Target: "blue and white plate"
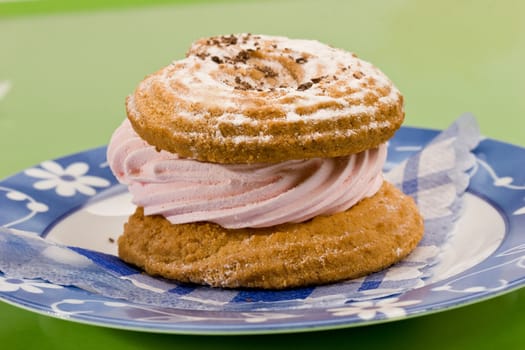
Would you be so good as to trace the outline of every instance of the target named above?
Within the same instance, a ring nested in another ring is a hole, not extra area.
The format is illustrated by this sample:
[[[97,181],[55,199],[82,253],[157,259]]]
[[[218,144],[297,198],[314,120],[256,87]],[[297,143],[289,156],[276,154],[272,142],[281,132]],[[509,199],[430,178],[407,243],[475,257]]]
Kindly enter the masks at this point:
[[[330,298],[309,299],[305,304],[297,303],[301,296],[285,291],[264,293],[264,300],[275,301],[266,309],[256,302],[253,309],[246,302],[243,308],[222,310],[218,306],[222,300],[208,299],[209,308],[165,308],[109,298],[73,287],[65,287],[38,280],[25,280],[8,278],[0,272],[0,299],[29,310],[78,322],[125,329],[169,333],[224,334],[293,332],[348,327],[400,319],[448,309],[487,299],[518,288],[525,284],[525,174],[522,170],[525,163],[525,149],[485,138],[475,150],[477,159],[461,216],[433,275],[423,286],[393,296],[361,301],[351,301],[334,305],[327,302]],[[105,161],[105,146],[50,161],[46,161],[0,182],[0,226],[34,232],[51,241],[112,254],[116,253],[116,240],[128,215],[134,210],[125,188],[117,184]],[[391,167],[420,149],[436,135],[437,131],[407,127],[403,127],[390,142],[389,154],[386,168]],[[248,298],[259,298],[258,292],[249,292]],[[224,290],[225,298],[232,292]],[[292,299],[296,301],[292,304],[284,302]],[[221,296],[215,291],[213,297]]]

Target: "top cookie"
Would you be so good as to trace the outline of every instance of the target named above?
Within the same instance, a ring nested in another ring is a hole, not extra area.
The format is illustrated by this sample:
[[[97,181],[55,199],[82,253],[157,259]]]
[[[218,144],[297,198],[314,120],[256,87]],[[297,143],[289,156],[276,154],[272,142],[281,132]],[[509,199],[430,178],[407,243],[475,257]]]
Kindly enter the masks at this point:
[[[404,120],[403,97],[394,85],[379,69],[348,52],[325,45],[316,41],[247,34],[203,38],[193,43],[185,59],[179,60],[145,78],[127,100],[128,119],[139,136],[155,147],[189,158],[216,163],[270,163],[296,159],[336,157],[360,152],[377,146],[391,138]]]

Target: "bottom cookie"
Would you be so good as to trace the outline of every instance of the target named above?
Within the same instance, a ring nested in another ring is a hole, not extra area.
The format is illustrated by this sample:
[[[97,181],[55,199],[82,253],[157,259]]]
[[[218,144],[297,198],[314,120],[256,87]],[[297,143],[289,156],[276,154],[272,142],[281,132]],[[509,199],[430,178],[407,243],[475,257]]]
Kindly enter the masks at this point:
[[[424,229],[423,220],[413,200],[385,181],[380,190],[373,196],[362,201],[347,211],[329,216],[319,216],[307,222],[295,224],[284,224],[267,228],[229,230],[215,224],[206,222],[174,225],[161,216],[143,216],[143,209],[139,207],[124,226],[124,233],[119,239],[119,256],[125,261],[143,269],[149,274],[176,280],[219,287],[234,288],[241,287],[271,289],[277,289],[324,284],[363,276],[390,266],[407,256],[416,246],[422,237]]]

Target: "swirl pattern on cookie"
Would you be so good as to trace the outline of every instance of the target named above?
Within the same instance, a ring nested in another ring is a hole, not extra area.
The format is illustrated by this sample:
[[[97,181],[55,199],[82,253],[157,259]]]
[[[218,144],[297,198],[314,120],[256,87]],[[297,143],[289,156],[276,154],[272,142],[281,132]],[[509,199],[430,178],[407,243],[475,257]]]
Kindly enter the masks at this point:
[[[176,61],[146,78],[127,99],[128,118],[141,138],[157,148],[189,158],[216,163],[244,163],[279,162],[296,159],[338,157],[361,152],[386,142],[400,126],[404,117],[403,97],[388,78],[377,68],[351,53],[309,40],[293,40],[289,38],[244,34],[199,39],[192,45],[184,59]]]

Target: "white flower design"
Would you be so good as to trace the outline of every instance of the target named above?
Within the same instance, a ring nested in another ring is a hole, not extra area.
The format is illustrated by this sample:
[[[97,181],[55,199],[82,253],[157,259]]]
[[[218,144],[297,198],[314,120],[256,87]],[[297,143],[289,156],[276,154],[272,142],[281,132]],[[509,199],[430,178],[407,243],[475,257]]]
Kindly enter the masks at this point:
[[[490,165],[485,161],[479,158],[475,158],[477,162],[474,169],[472,171],[472,175],[478,170],[480,166],[484,168],[492,179],[494,187],[504,187],[513,190],[525,190],[525,185],[517,185],[513,184],[514,178],[507,176],[499,176],[496,172],[491,165]]]
[[[375,302],[373,301],[368,301],[354,302],[345,307],[336,308],[326,310],[332,313],[333,316],[348,316],[355,315],[364,320],[371,320],[375,318],[378,313],[382,314],[386,316],[386,318],[395,318],[404,316],[407,314],[404,308],[406,306],[417,304],[421,302],[420,300],[413,300],[401,301],[397,298],[386,298]]]
[[[48,283],[37,280],[31,280],[25,279],[11,278],[3,276],[0,276],[0,292],[15,292],[21,290],[31,293],[38,294],[42,294],[43,292],[42,288],[55,289],[59,289],[64,287],[61,286]]]
[[[89,169],[88,164],[83,162],[76,162],[64,168],[55,161],[45,161],[39,165],[44,169],[36,168],[32,168],[25,171],[26,175],[37,178],[41,180],[34,183],[33,187],[38,190],[48,190],[54,188],[57,194],[61,196],[68,197],[74,196],[78,192],[90,196],[96,194],[96,190],[92,187],[106,187],[110,185],[110,182],[104,178],[86,175]]]
[[[44,203],[38,202],[29,196],[24,193],[14,190],[8,190],[7,194],[6,192],[6,197],[12,201],[27,202],[26,205],[27,209],[28,209],[35,213],[39,213],[48,211],[49,207]],[[6,190],[6,188],[0,186],[0,191]]]
[[[39,213],[43,213],[48,211],[49,209],[48,205],[38,201],[26,194],[15,189],[10,188],[6,187],[0,186],[0,193],[4,193],[6,198],[21,205],[25,205],[25,206],[29,212],[28,214],[22,217],[14,218],[9,219],[13,221],[1,222],[0,224],[5,227],[11,227],[18,224],[26,221],[30,219]]]

